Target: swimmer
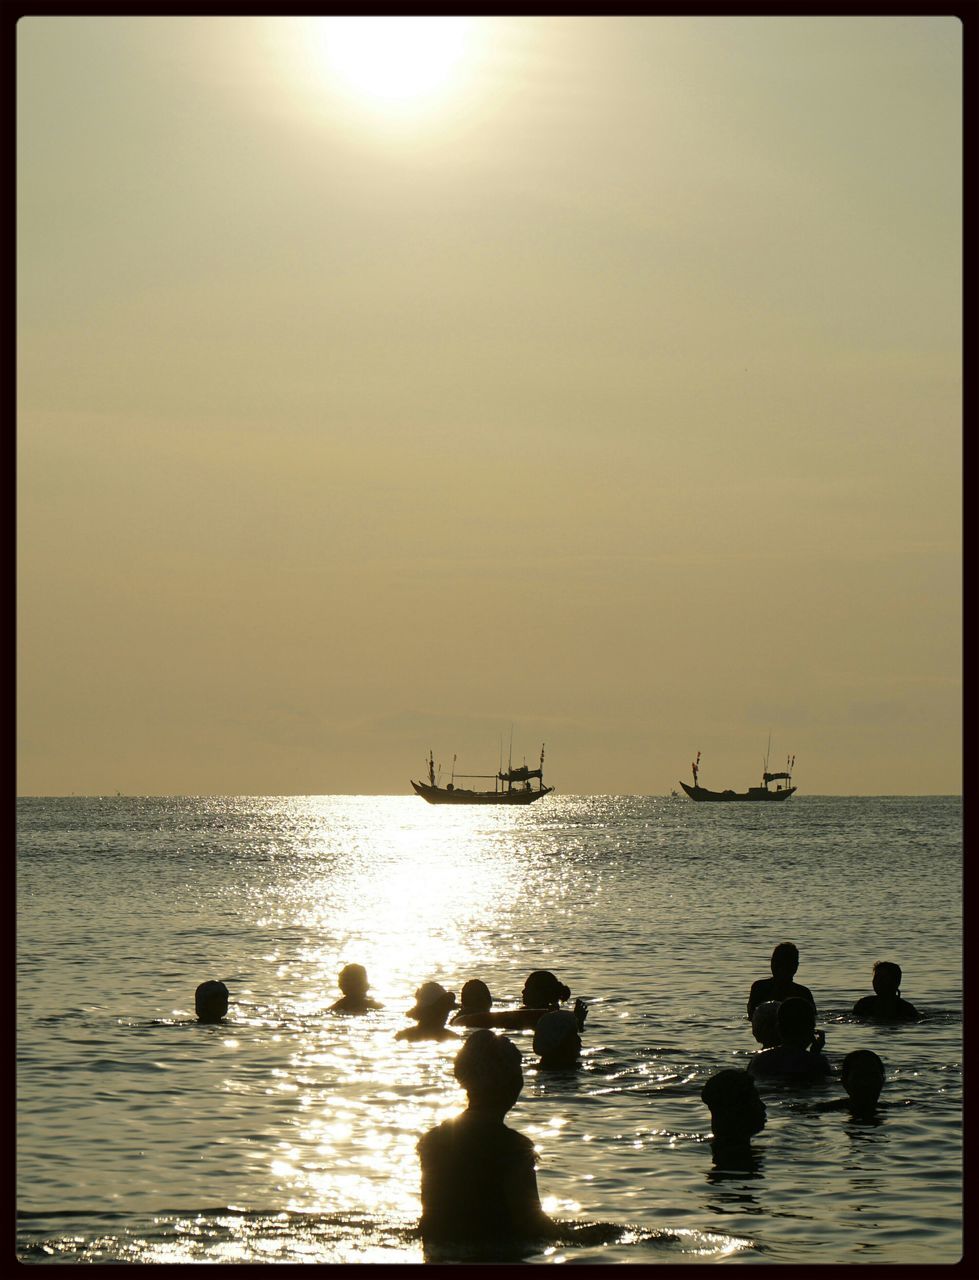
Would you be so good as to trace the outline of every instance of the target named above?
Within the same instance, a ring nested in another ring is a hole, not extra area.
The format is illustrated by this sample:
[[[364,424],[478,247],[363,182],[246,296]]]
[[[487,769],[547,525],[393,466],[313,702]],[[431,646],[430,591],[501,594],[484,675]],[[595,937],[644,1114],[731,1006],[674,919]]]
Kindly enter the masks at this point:
[[[919,1020],[922,1016],[911,1003],[899,997],[903,971],[897,963],[878,960],[873,967],[872,984],[875,994],[861,998],[854,1006],[852,1012],[854,1016],[884,1022]]]
[[[205,1024],[216,1024],[222,1021],[227,1013],[229,1002],[229,992],[227,986],[221,981],[212,980],[201,983],[195,991],[195,1009],[199,1023]]]
[[[499,1245],[504,1239],[554,1239],[559,1228],[542,1210],[536,1181],[534,1145],[529,1139],[504,1125],[504,1117],[517,1101],[523,1086],[520,1052],[510,1040],[487,1029],[478,1029],[470,1035],[456,1055],[453,1073],[468,1095],[468,1107],[462,1114],[428,1131],[417,1144],[421,1167],[421,1232],[424,1243],[450,1241]]]
[[[702,1088],[701,1097],[710,1111],[712,1135],[711,1148],[715,1167],[751,1170],[757,1167],[757,1161],[750,1147],[750,1138],[762,1130],[767,1120],[766,1107],[758,1092],[752,1077],[746,1070],[724,1069],[708,1079]]]
[[[877,1109],[885,1077],[884,1065],[878,1055],[870,1050],[863,1049],[850,1052],[844,1057],[839,1074],[848,1097],[817,1105],[814,1109],[824,1111],[847,1110],[856,1117],[865,1118],[872,1116]]]
[[[367,996],[369,985],[366,969],[361,964],[347,964],[338,974],[338,984],[343,996],[330,1007],[329,1012],[353,1014],[361,1014],[384,1007],[378,1002]]]
[[[767,1120],[766,1107],[749,1072],[737,1069],[724,1069],[713,1076],[702,1086],[701,1097],[710,1111],[712,1132],[715,1139],[728,1140],[746,1140],[761,1131]]]
[[[493,999],[488,986],[479,979],[471,979],[463,985],[460,995],[460,1008],[451,1020],[453,1025],[484,1027],[491,1024],[484,1017],[490,1013]]]
[[[815,1030],[815,1021],[812,1006],[802,997],[791,997],[781,1002],[778,1011],[778,1029],[781,1041],[778,1046],[764,1050],[753,1057],[746,1070],[754,1077],[778,1076],[809,1077],[831,1074],[831,1066],[822,1051],[825,1044],[825,1032]]]
[[[747,1016],[751,1018],[755,1009],[760,1003],[773,1000],[782,1001],[791,996],[806,999],[812,1006],[814,1016],[817,1009],[811,991],[806,987],[793,981],[794,977],[799,965],[799,951],[793,942],[782,942],[775,947],[770,960],[772,977],[755,981],[751,986],[747,1006]]]
[[[540,1056],[539,1067],[545,1070],[571,1069],[578,1065],[581,1043],[578,1020],[573,1012],[558,1009],[546,1012],[536,1025],[533,1041],[533,1050]]]
[[[495,1011],[489,1010],[472,1013],[462,1025],[511,1029],[527,1029],[535,1027],[546,1012],[558,1008],[559,1004],[570,997],[570,989],[550,971],[534,971],[527,977],[522,992],[522,1005],[518,1008]],[[578,1001],[575,1008],[579,1026],[583,1025],[586,1009],[584,1002]]]
[[[752,1014],[751,1023],[752,1034],[763,1049],[775,1047],[781,1043],[778,1027],[778,1010],[780,1005],[780,1001],[765,1001],[757,1006]]]
[[[395,1039],[412,1041],[458,1039],[457,1034],[446,1027],[445,1023],[449,1013],[455,1006],[455,995],[436,982],[425,982],[415,993],[415,1006],[405,1014],[416,1021],[416,1026],[402,1029],[396,1033]]]

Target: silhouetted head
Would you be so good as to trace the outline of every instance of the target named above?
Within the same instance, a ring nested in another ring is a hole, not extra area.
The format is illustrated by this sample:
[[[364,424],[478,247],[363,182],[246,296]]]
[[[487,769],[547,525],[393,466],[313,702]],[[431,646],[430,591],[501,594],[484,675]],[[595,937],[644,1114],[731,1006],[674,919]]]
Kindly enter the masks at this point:
[[[526,980],[522,992],[522,1001],[525,1008],[543,1008],[553,1006],[570,997],[570,989],[558,980],[551,971],[533,971]]]
[[[455,1057],[454,1074],[467,1093],[471,1108],[495,1110],[503,1114],[513,1106],[522,1090],[523,1082],[520,1050],[506,1037],[497,1035],[490,1029],[480,1029],[471,1033]]]
[[[894,996],[898,994],[902,979],[902,971],[900,966],[894,962],[876,961],[873,971],[872,984],[875,993],[879,996]]]
[[[577,1063],[581,1047],[577,1017],[571,1011],[557,1009],[544,1014],[536,1024],[532,1048],[540,1057],[540,1067],[547,1069],[570,1068]]]
[[[195,1008],[199,1022],[207,1023],[216,1023],[222,1020],[227,1013],[229,1001],[229,992],[225,984],[221,981],[211,980],[200,984],[195,991]]]
[[[854,1051],[846,1055],[841,1065],[841,1081],[851,1101],[860,1109],[872,1109],[878,1101],[885,1078],[883,1063],[877,1054],[869,1050],[864,1049]]]
[[[800,997],[790,997],[780,1003],[777,1018],[778,1028],[782,1045],[807,1048],[813,1038],[815,1027],[815,1014],[808,1001]]]
[[[466,981],[461,990],[460,997],[460,1008],[463,1013],[478,1012],[488,1012],[492,1005],[492,997],[488,987],[485,983],[477,979]]]
[[[453,992],[447,991],[437,982],[426,982],[415,991],[415,1006],[407,1012],[406,1016],[426,1025],[443,1025],[448,1014],[455,1005],[455,996]]]
[[[751,1025],[753,1036],[763,1049],[774,1047],[781,1043],[781,1039],[778,1024],[778,1012],[781,1001],[766,1001],[756,1007],[752,1016]]]
[[[338,978],[338,986],[345,996],[361,997],[365,996],[369,988],[367,973],[365,967],[359,964],[348,964],[340,972]]]
[[[767,1115],[765,1105],[757,1091],[754,1081],[747,1071],[735,1069],[724,1069],[713,1076],[704,1084],[700,1096],[710,1110],[712,1130],[716,1138],[747,1139],[764,1127]]]
[[[791,981],[798,969],[799,963],[799,951],[793,942],[782,942],[776,946],[772,954],[770,963],[773,976],[784,981]]]

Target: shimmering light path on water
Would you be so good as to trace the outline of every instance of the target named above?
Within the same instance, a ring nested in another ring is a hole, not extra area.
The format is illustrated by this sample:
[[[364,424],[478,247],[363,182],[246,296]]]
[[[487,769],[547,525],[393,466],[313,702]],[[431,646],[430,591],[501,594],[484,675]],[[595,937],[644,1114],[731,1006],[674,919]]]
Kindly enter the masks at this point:
[[[955,1262],[961,1250],[961,804],[956,798],[794,798],[784,806],[708,806],[655,797],[552,797],[521,811],[431,808],[415,797],[58,799],[18,802],[18,1255],[29,1261],[420,1261],[417,1138],[465,1104],[451,1071],[454,1045],[395,1042],[416,987],[431,978],[458,992],[466,978],[483,977],[500,1003],[515,1001],[528,971],[548,967],[590,1004],[581,1071],[538,1075],[528,1034],[515,1036],[525,1056],[525,1090],[509,1121],[536,1142],[544,1207],[557,1218],[622,1223],[623,1233],[610,1245],[566,1244],[532,1256],[535,1261]],[[874,1124],[806,1108],[842,1092],[836,1079],[803,1092],[767,1088],[769,1119],[748,1172],[714,1167],[700,1085],[717,1068],[745,1065],[756,1046],[744,1015],[747,992],[779,940],[793,938],[803,955],[798,978],[814,991],[833,1063],[854,1047],[874,1048],[886,1063],[885,1107]],[[900,961],[905,995],[929,1016],[921,1025],[873,1028],[847,1018],[878,957]],[[362,1019],[330,1016],[340,966],[363,962],[383,1010]],[[233,1001],[226,1025],[204,1028],[193,1021],[193,988],[211,976],[227,982]]]

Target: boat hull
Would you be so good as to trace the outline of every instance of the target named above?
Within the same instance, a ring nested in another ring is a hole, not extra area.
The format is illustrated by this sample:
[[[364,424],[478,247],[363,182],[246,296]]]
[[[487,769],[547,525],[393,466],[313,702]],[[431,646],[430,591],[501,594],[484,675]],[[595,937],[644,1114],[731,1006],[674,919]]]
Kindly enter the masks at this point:
[[[789,798],[797,788],[788,787],[781,790],[771,791],[764,787],[751,788],[745,793],[737,793],[731,790],[720,792],[710,791],[699,786],[693,787],[681,781],[680,785],[690,799],[699,802],[780,802]]]
[[[480,792],[457,788],[450,789],[417,782],[412,779],[411,784],[416,794],[432,804],[526,805],[534,802],[553,791],[554,787],[543,787],[538,790],[521,790],[511,789],[506,791]]]

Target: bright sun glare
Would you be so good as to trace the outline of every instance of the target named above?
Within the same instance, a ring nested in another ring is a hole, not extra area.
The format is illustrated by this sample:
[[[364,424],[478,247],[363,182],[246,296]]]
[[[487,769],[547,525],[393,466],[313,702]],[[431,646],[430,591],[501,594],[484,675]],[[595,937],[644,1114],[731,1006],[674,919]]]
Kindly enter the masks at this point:
[[[358,95],[379,104],[400,106],[425,102],[439,96],[458,80],[472,35],[472,19],[461,17],[342,17],[320,19],[316,26],[323,58],[330,73]]]

